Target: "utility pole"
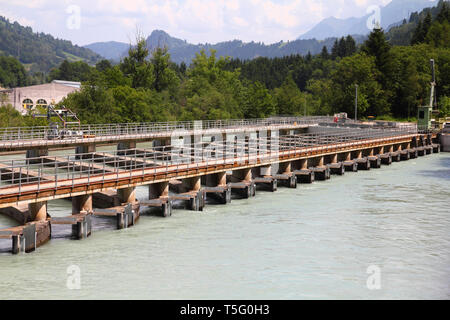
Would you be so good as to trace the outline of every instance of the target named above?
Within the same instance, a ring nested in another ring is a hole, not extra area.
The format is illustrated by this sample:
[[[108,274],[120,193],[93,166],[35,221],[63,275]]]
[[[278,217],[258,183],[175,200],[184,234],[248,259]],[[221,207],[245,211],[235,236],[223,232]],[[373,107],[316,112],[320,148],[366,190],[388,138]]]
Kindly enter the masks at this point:
[[[304,115],[306,118],[307,112],[307,104],[306,99],[305,97],[304,110]]]
[[[358,86],[359,85],[355,84],[355,123],[357,120],[357,115],[358,99]]]

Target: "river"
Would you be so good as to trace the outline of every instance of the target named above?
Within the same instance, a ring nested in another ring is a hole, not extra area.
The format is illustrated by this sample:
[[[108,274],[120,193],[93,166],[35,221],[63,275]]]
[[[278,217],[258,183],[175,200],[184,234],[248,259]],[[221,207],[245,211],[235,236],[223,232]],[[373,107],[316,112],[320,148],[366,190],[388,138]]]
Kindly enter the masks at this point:
[[[335,176],[331,180],[308,185],[300,184],[297,189],[280,188],[274,193],[259,191],[254,199],[244,200],[235,199],[227,206],[210,203],[202,213],[176,209],[171,218],[163,218],[143,212],[137,226],[126,230],[115,230],[113,220],[95,219],[95,228],[91,237],[80,241],[68,239],[70,231],[67,227],[55,226],[53,232],[56,237],[33,253],[14,256],[6,252],[0,253],[0,299],[450,299],[450,154],[440,153],[385,166],[381,169]],[[51,216],[64,216],[70,214],[71,204],[63,199],[48,203]],[[68,266],[76,266],[80,272],[80,290],[67,289]],[[367,285],[368,277],[376,276],[379,285],[375,289]],[[15,225],[7,218],[0,216],[0,228]],[[141,186],[138,190],[138,198],[145,199],[148,189]],[[378,271],[369,275],[368,269]]]

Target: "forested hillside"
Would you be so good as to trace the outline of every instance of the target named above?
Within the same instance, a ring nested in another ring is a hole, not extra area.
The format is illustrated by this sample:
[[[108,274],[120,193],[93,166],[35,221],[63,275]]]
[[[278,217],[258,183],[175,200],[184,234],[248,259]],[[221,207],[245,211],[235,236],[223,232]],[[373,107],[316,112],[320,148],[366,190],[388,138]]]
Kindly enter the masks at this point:
[[[427,8],[420,12],[413,12],[408,20],[406,18],[401,25],[393,27],[387,32],[387,38],[391,45],[407,45],[423,42],[425,36],[428,32],[433,20],[437,19],[439,14],[444,11],[442,9],[444,5],[448,6],[448,0],[447,3],[442,0],[440,0],[437,7]],[[440,35],[443,35],[445,41],[445,34],[439,32]],[[439,21],[443,21],[442,17],[439,17]]]
[[[30,72],[47,72],[52,68],[57,66],[65,60],[74,61],[84,61],[90,64],[94,63],[101,59],[99,55],[88,49],[74,45],[69,41],[57,39],[50,35],[42,33],[34,33],[30,27],[24,27],[16,22],[12,23],[4,17],[0,17],[0,56],[11,56],[23,63]]]

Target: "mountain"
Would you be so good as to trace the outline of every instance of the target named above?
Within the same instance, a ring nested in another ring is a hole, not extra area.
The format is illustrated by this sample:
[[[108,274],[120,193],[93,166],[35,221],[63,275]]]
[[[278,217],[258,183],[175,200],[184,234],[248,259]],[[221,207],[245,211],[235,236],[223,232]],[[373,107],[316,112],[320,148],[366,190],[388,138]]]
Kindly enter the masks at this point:
[[[66,59],[70,61],[84,61],[90,64],[94,63],[101,59],[99,55],[88,49],[74,45],[69,41],[57,39],[48,34],[40,33],[34,33],[32,28],[22,26],[17,22],[12,23],[4,17],[0,17],[0,55],[5,56],[11,56],[19,60],[30,72],[47,72],[52,68],[57,66]]]
[[[228,41],[215,44],[191,44],[186,41],[172,37],[162,30],[154,30],[146,40],[148,49],[152,51],[159,47],[167,47],[171,56],[171,60],[176,63],[184,62],[189,65],[193,58],[195,58],[195,54],[204,49],[209,53],[210,48],[217,51],[217,56],[227,56],[244,60],[248,60],[260,57],[267,57],[272,58],[298,54],[305,55],[309,52],[312,54],[319,54],[325,45],[330,52],[336,38],[329,38],[320,41],[314,40],[299,40],[284,42],[283,41],[276,43],[267,45],[260,42],[253,42],[245,43],[239,40]],[[85,46],[108,59],[114,58],[108,54],[112,49],[108,52],[106,43],[95,43],[87,46]],[[123,51],[122,55],[115,55],[117,61],[118,56],[126,56],[128,45],[121,43],[113,45],[114,49],[122,47],[127,49]],[[357,36],[355,39],[357,43],[363,42],[366,37]]]
[[[322,21],[305,34],[301,35],[298,39],[324,39],[330,37],[341,37],[350,34],[368,35],[370,31],[367,27],[367,22],[372,15],[372,13],[359,18],[340,19],[333,17],[327,18]],[[380,9],[381,25],[385,30],[389,30],[389,27],[393,25],[398,25],[403,19],[408,18],[412,12],[420,11],[426,8],[434,6],[437,4],[437,0],[433,1],[427,0],[393,0],[388,4]]]
[[[419,12],[415,12],[411,13],[410,17],[397,24],[393,25],[386,34],[387,40],[393,45],[407,45],[411,44],[412,39],[416,29],[418,27],[419,21],[424,21],[428,13],[431,15],[432,19],[436,18],[441,10],[444,4],[444,0],[439,0],[438,4],[434,7],[430,8],[426,8]],[[450,6],[450,1],[446,0],[447,6]]]
[[[105,58],[109,60],[119,61],[125,54],[129,48],[129,44],[113,41],[108,42],[99,42],[84,46],[85,48],[89,49]]]

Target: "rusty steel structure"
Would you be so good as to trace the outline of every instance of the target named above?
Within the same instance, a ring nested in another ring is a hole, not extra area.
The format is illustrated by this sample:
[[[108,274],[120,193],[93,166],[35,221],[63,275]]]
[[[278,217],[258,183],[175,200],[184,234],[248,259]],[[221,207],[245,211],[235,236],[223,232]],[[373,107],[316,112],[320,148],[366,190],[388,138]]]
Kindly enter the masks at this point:
[[[0,161],[0,208],[17,204],[44,201],[97,192],[109,188],[122,188],[203,175],[223,171],[240,169],[343,152],[409,142],[418,133],[403,129],[358,129],[360,130],[328,131],[322,133],[282,136],[277,138],[251,139],[230,144],[226,142],[216,143],[204,143],[187,146],[165,146],[142,150],[134,149],[117,151],[112,153],[91,153]]]

